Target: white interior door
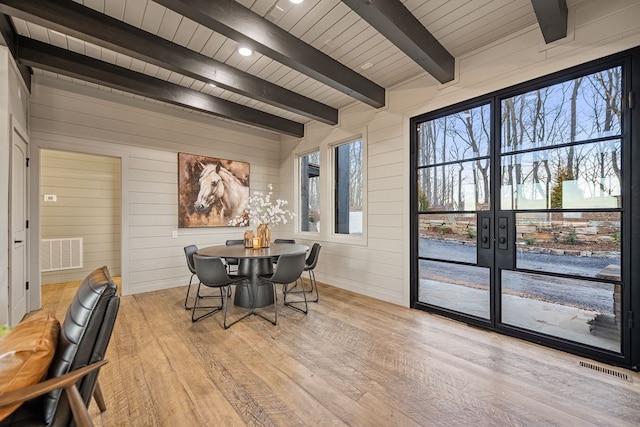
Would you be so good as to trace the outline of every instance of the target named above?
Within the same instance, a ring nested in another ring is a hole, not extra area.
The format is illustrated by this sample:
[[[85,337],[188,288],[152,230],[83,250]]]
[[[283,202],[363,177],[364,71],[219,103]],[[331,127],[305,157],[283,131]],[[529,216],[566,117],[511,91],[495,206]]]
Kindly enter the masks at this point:
[[[20,321],[27,311],[28,302],[27,287],[28,278],[27,265],[27,202],[28,198],[27,185],[27,175],[28,143],[27,134],[13,126],[12,135],[10,205],[11,228],[10,233],[11,255],[9,276],[10,280],[9,296],[10,306],[10,322],[13,326]]]

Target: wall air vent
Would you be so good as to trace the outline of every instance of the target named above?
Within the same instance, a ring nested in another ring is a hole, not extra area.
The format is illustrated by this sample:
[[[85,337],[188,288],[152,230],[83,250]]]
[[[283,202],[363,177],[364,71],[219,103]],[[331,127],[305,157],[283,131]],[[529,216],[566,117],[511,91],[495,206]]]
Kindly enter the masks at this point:
[[[83,267],[83,238],[61,238],[59,239],[42,239],[40,245],[40,260],[41,272],[55,271],[62,270],[81,268]]]

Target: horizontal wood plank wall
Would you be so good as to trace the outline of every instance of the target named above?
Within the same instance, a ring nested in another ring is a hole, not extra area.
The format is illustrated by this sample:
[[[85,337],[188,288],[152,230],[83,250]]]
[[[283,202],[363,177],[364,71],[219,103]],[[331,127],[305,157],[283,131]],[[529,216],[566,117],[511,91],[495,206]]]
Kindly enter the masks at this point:
[[[315,271],[320,280],[338,287],[402,305],[408,305],[409,292],[408,281],[404,267],[409,259],[406,245],[407,229],[404,215],[408,201],[408,193],[404,186],[406,172],[403,121],[403,116],[386,111],[379,112],[360,105],[350,109],[350,113],[341,117],[341,126],[328,132],[311,124],[307,137],[299,144],[287,144],[288,150],[282,154],[288,157],[284,164],[283,177],[293,173],[298,154],[314,149],[329,150],[331,145],[361,135],[366,142],[367,150],[367,213],[367,236],[365,244],[345,244],[332,239],[330,230],[323,230],[320,235],[301,233],[296,236],[301,242],[310,245],[317,241],[323,245],[318,266]],[[320,202],[325,206],[330,205],[331,184],[325,181],[323,194],[328,198]],[[295,197],[292,185],[285,197],[293,201]],[[328,170],[321,164],[321,175]]]
[[[304,139],[284,138],[281,175],[285,181],[293,174],[297,153],[305,153],[327,144],[334,143],[361,133],[365,128],[368,146],[368,226],[366,247],[345,245],[332,238],[330,234],[298,236],[309,243],[319,239],[323,246],[316,274],[319,280],[335,286],[403,305],[409,305],[409,223],[410,219],[409,190],[410,131],[409,118],[512,85],[640,45],[640,2],[633,0],[623,0],[618,2],[577,1],[570,10],[569,34],[566,39],[546,45],[537,25],[508,38],[494,43],[476,51],[456,54],[456,79],[452,82],[442,85],[425,73],[404,84],[387,91],[387,106],[377,111],[357,103],[340,111],[340,126],[328,129],[325,125],[314,123],[308,124]],[[320,201],[324,204],[330,203],[330,192],[325,192],[327,199]],[[292,185],[287,197],[295,197]]]
[[[251,190],[264,190],[270,182],[276,183],[279,171],[279,136],[251,128],[237,126],[164,106],[155,106],[137,99],[90,87],[79,87],[69,82],[39,76],[35,78],[31,104],[31,141],[36,147],[108,155],[122,159],[125,192],[122,196],[125,219],[122,231],[123,246],[129,250],[122,254],[123,268],[123,293],[128,294],[173,287],[188,284],[189,276],[182,247],[191,244],[202,246],[222,244],[228,239],[241,237],[244,229],[228,227],[178,229],[177,152],[183,152],[249,162]],[[178,238],[172,238],[173,230],[178,230]]]
[[[79,237],[83,239],[83,268],[59,270],[42,273],[42,283],[47,284],[81,280],[90,272],[103,265],[108,265],[112,274],[120,276],[121,243],[120,239],[121,227],[121,170],[119,158],[53,150],[42,150],[40,154],[40,205],[41,239],[75,238]],[[56,196],[56,202],[44,200],[44,194]]]

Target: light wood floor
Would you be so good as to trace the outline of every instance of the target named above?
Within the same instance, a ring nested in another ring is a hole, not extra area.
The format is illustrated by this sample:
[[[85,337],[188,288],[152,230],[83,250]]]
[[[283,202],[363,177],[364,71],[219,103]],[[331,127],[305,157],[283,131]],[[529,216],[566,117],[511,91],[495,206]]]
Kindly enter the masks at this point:
[[[221,312],[192,325],[189,312],[183,309],[184,287],[123,297],[116,326],[107,354],[108,364],[101,370],[100,379],[108,410],[101,415],[93,401],[90,410],[96,426],[340,426],[640,426],[640,374],[612,367],[630,377],[628,381],[580,366],[581,358],[461,324],[420,311],[408,309],[321,284],[320,302],[311,304],[307,317],[281,305],[277,327],[253,315],[225,331],[221,327]],[[43,304],[54,309],[61,320],[75,291],[75,284],[48,286],[43,290]]]

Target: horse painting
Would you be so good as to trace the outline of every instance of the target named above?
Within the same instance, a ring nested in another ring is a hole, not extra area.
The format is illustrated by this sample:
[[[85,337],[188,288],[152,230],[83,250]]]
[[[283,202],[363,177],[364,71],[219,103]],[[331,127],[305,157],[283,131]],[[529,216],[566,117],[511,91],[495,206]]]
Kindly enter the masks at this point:
[[[248,206],[249,194],[249,164],[247,163],[179,153],[179,227],[230,226],[229,222],[233,219],[244,214]]]

